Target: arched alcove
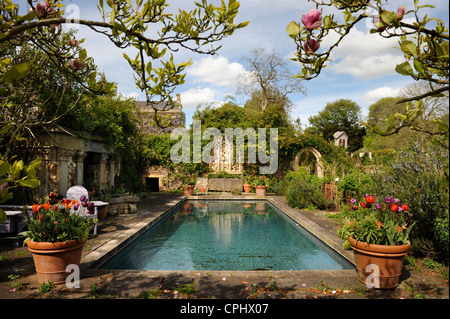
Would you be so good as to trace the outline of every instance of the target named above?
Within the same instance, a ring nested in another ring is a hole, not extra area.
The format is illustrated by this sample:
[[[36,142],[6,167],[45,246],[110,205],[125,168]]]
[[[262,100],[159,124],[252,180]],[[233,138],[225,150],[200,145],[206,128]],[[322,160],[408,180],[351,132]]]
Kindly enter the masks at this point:
[[[314,172],[317,176],[322,177],[324,176],[324,169],[322,161],[322,156],[320,152],[316,149],[312,147],[304,147],[299,151],[295,157],[293,163],[292,161],[292,166],[295,171],[299,169],[299,166],[301,166],[302,160],[308,163],[309,164],[311,164],[311,158],[315,159],[314,168]]]

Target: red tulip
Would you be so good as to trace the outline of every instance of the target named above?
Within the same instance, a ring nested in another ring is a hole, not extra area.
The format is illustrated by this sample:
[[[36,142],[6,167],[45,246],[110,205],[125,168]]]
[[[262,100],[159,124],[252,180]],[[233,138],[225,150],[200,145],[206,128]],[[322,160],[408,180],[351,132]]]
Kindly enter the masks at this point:
[[[366,199],[367,202],[371,204],[375,202],[375,197],[373,196],[367,196]]]
[[[365,202],[361,202],[360,206],[361,204],[361,207],[366,208],[366,204],[368,203]]]
[[[409,209],[409,205],[407,204],[402,204],[401,207],[403,211],[407,211]]]
[[[396,212],[398,211],[399,207],[397,204],[391,203],[389,207],[391,211]]]

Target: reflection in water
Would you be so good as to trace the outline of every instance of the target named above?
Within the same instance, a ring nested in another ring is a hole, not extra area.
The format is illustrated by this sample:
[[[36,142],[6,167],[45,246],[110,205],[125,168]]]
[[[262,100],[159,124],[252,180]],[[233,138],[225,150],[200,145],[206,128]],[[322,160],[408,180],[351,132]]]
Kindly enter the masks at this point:
[[[102,266],[102,268],[117,269],[154,269],[177,270],[239,270],[262,269],[272,270],[333,269],[352,268],[349,264],[336,254],[327,248],[307,232],[296,227],[284,218],[266,201],[189,201],[164,221],[156,225]]]

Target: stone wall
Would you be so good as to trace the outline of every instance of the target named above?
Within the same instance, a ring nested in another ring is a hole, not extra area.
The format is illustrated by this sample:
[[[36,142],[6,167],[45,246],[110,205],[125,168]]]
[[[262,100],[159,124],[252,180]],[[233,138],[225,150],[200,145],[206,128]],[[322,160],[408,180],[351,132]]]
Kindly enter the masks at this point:
[[[91,185],[86,184],[95,182],[101,190],[109,191],[114,185],[114,177],[117,172],[118,167],[112,155],[112,150],[107,149],[104,143],[99,139],[85,139],[81,138],[62,130],[55,130],[46,135],[41,138],[39,146],[36,150],[36,155],[42,157],[42,163],[36,172],[41,184],[37,191],[37,196],[42,197],[51,192],[57,192],[64,196],[70,187],[76,185],[80,185],[90,189]],[[87,165],[92,165],[93,180],[88,180],[86,173],[89,171]]]

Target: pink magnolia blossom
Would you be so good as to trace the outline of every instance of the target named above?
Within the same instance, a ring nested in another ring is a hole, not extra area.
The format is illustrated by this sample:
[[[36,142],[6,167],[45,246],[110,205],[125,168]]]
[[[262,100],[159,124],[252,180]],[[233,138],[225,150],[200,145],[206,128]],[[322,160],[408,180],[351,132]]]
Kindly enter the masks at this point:
[[[314,39],[310,38],[304,44],[304,49],[306,53],[313,53],[317,51],[320,47],[320,43]]]
[[[403,17],[405,12],[405,8],[404,5],[401,5],[398,9],[396,13],[397,18],[398,20],[402,20]]]
[[[73,59],[69,61],[69,65],[72,69],[77,70],[82,70],[84,68],[84,64],[80,61],[77,59]]]
[[[42,17],[46,14],[49,7],[49,3],[47,2],[40,2],[36,4],[35,9],[38,16]]]
[[[302,22],[308,30],[312,30],[316,29],[320,27],[322,23],[322,16],[320,11],[316,9],[311,9],[306,15],[302,15],[301,20]]]

